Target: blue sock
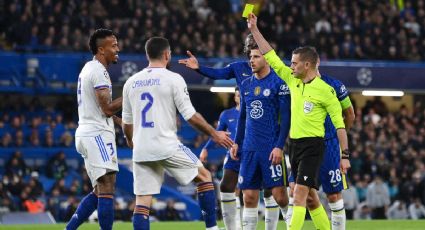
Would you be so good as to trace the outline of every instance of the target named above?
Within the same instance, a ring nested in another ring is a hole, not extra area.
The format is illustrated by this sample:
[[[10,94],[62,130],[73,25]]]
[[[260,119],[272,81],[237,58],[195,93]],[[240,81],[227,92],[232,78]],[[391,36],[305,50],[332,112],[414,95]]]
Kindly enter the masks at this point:
[[[197,187],[198,196],[198,200],[204,219],[207,228],[213,227],[217,225],[216,222],[216,198],[214,188],[214,186],[212,182],[207,182],[203,183],[199,183]]]
[[[74,230],[78,228],[83,222],[87,220],[90,215],[95,211],[98,205],[98,198],[95,193],[91,192],[86,196],[82,199],[76,211],[72,217],[71,218],[66,227],[66,230]]]
[[[150,228],[149,216],[150,208],[142,205],[136,205],[133,215],[133,229],[136,230],[149,230]]]
[[[113,223],[114,219],[114,199],[112,194],[99,194],[98,199],[98,216],[99,224],[102,230],[111,230],[112,228]]]

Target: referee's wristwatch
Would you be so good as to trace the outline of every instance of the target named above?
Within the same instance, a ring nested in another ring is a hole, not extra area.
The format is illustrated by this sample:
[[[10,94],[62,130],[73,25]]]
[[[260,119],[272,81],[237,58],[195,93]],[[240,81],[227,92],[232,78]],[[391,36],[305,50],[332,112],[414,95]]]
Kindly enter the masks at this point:
[[[342,150],[341,158],[344,159],[349,159],[350,155],[350,151],[347,149],[343,149],[345,150]]]

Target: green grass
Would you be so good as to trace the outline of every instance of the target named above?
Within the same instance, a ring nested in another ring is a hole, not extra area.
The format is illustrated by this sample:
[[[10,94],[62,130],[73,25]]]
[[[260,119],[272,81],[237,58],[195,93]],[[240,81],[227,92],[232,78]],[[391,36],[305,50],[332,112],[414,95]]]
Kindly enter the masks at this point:
[[[380,221],[348,221],[346,229],[349,230],[425,230],[425,220],[420,221],[408,220],[398,220],[394,221],[386,220]],[[205,229],[203,222],[157,222],[151,224],[151,230],[200,230]],[[64,229],[65,224],[57,224],[53,225],[0,225],[0,230],[6,229],[17,230],[35,230],[39,229],[48,230]],[[132,229],[132,224],[129,222],[116,222],[114,225],[114,229]],[[85,223],[78,229],[83,230],[98,230],[99,226],[96,224],[91,224]],[[306,221],[303,230],[314,230],[314,227],[311,221]],[[264,221],[258,223],[258,229],[264,230]],[[281,230],[285,229],[283,222],[280,220],[278,229]],[[218,226],[223,227],[222,221]]]

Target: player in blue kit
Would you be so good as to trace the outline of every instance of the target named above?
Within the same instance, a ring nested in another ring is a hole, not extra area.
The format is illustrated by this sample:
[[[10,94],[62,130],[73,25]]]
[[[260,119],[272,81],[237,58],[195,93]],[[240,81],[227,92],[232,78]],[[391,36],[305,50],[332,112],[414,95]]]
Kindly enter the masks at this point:
[[[226,229],[241,229],[240,209],[239,190],[236,189],[238,174],[239,174],[240,162],[232,159],[227,151],[223,166],[224,174],[220,184],[220,188],[221,204],[223,219]],[[224,110],[220,115],[217,130],[230,132],[230,136],[233,141],[235,139],[236,131],[240,108],[240,97],[239,88],[236,86],[234,99],[236,106],[230,109]],[[202,150],[200,157],[201,162],[207,162],[208,150],[212,144],[211,138]]]
[[[231,150],[231,155],[233,159],[238,159],[240,154],[241,165],[238,182],[240,188],[244,193],[243,229],[250,230],[256,229],[258,220],[258,206],[259,192],[261,188],[270,189],[275,200],[280,208],[285,209],[288,202],[288,198],[286,190],[287,180],[286,168],[283,153],[283,147],[289,131],[290,121],[290,94],[289,89],[283,80],[282,80],[271,70],[255,43],[251,48],[249,54],[251,67],[254,74],[241,82],[240,90],[241,96],[241,109],[235,142]],[[239,146],[243,149],[238,153]]]
[[[200,66],[195,56],[189,51],[186,51],[190,58],[178,60],[180,64],[183,64],[192,69],[195,70],[202,75],[214,80],[225,79],[231,79],[235,78],[238,86],[240,87],[242,81],[252,76],[252,70],[249,61],[240,61],[231,63],[223,68],[213,68],[204,66]],[[279,219],[279,209],[275,208],[278,206],[272,195],[270,190],[266,189],[264,191],[264,202],[266,207],[265,216],[266,221],[265,228],[267,230],[275,230]],[[250,47],[256,44],[251,34],[249,34],[245,40],[244,49],[244,53],[249,57]],[[229,228],[227,224],[226,225],[227,218],[232,219],[230,215],[223,218],[227,228],[233,230],[235,228]],[[229,195],[225,195],[227,198],[224,200],[234,200],[233,196]],[[238,180],[234,179],[233,183],[229,182],[230,185],[235,183],[235,186]],[[286,216],[286,210],[282,210],[283,216]],[[233,204],[231,202],[228,207],[229,207]],[[232,205],[236,208],[236,204]],[[225,209],[223,212],[227,212]],[[232,218],[238,218],[237,216]],[[232,210],[235,208],[231,208]]]
[[[347,189],[347,184],[345,176],[341,171],[341,165],[348,165],[348,159],[341,159],[340,148],[335,128],[330,119],[329,114],[325,121],[325,154],[320,168],[319,179],[323,190],[326,194],[331,212],[331,218],[332,230],[345,230],[346,218],[343,199],[342,198],[342,190]],[[321,79],[334,88],[344,114],[344,121],[347,131],[352,125],[355,118],[354,110],[350,100],[348,91],[342,82],[327,75],[321,74]],[[291,218],[292,204],[292,198],[290,198],[289,206],[286,218]],[[289,183],[294,182],[292,175],[289,178]]]

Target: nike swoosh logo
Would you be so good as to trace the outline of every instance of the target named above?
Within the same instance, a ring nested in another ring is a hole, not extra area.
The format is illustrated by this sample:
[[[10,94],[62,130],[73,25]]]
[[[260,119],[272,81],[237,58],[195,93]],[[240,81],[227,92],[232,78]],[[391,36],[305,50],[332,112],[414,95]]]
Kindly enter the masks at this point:
[[[249,93],[250,92],[245,92],[244,95],[248,95]]]
[[[244,73],[243,74],[242,72],[242,76],[246,76],[244,77],[249,76],[251,75]]]

